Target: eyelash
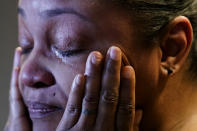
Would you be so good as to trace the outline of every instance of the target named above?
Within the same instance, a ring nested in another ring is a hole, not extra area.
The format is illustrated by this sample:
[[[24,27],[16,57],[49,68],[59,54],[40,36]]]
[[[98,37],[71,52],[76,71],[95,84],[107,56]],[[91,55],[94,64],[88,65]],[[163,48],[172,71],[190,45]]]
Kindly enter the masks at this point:
[[[56,48],[57,47],[52,47],[51,50],[52,48],[52,52],[54,52],[56,56],[60,58],[71,57],[79,54],[83,52],[85,50],[80,49],[76,50],[72,50],[62,51]]]
[[[22,54],[27,54],[31,52],[32,48],[22,48]]]
[[[58,51],[59,54],[63,57],[71,57],[79,54],[83,52],[83,50],[70,50],[66,51]]]
[[[58,56],[61,55],[60,57],[63,57],[61,58],[66,57],[71,57],[79,54],[83,52],[84,50],[81,49],[77,50],[71,50],[63,51],[56,49],[58,48],[53,47],[52,50],[54,50],[56,55]],[[31,52],[32,48],[25,48],[27,49],[23,48],[22,50],[22,54],[27,54]]]

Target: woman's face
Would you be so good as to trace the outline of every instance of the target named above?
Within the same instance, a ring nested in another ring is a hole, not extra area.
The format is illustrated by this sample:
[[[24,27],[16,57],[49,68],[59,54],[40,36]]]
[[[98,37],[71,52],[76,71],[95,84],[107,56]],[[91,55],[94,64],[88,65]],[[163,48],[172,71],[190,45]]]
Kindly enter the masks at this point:
[[[92,51],[98,50],[104,55],[109,47],[113,45],[120,47],[125,54],[136,71],[137,82],[136,89],[136,100],[137,105],[141,106],[149,100],[149,92],[154,93],[153,89],[158,83],[159,62],[156,60],[160,57],[157,48],[149,50],[141,47],[140,39],[137,35],[137,28],[136,24],[132,22],[132,17],[120,9],[114,7],[108,3],[100,2],[97,0],[45,0],[19,0],[19,41],[20,45],[23,49],[20,78],[20,89],[25,103],[29,110],[30,117],[33,123],[34,130],[55,130],[56,127],[60,120],[65,108],[69,94],[72,82],[75,76],[80,73],[84,73],[85,65],[88,54]]]

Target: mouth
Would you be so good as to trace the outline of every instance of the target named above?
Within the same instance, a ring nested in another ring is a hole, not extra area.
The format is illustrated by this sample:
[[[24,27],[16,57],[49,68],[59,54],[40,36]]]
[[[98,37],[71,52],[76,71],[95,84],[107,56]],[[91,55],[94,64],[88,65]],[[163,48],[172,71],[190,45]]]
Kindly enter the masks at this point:
[[[26,103],[29,114],[31,119],[36,119],[43,118],[58,112],[64,111],[64,109],[56,106],[45,104],[37,102],[28,102]]]

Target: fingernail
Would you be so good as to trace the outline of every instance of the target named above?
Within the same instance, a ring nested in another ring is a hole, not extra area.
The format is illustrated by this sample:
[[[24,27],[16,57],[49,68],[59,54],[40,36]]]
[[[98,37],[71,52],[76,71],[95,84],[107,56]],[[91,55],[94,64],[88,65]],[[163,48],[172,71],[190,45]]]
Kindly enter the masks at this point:
[[[114,46],[109,49],[110,51],[110,58],[114,60],[120,60],[121,58],[121,52],[119,48]]]
[[[97,52],[94,52],[91,57],[91,61],[92,63],[97,65],[101,63],[102,59],[102,57],[101,53]]]
[[[17,52],[21,52],[22,50],[22,48],[21,47],[17,47],[16,50]]]
[[[14,71],[18,72],[20,69],[19,67],[14,67]]]
[[[133,71],[133,68],[130,66],[125,66],[122,71],[122,75],[127,78],[131,78],[133,74],[132,75]]]

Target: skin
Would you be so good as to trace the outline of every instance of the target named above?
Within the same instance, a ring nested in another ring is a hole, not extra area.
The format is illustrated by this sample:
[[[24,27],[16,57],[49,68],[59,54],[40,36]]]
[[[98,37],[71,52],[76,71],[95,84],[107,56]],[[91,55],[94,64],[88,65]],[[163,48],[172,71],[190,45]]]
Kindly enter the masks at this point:
[[[134,105],[135,107],[135,94],[134,96],[135,88],[135,75],[133,68],[130,66],[126,66],[122,67],[121,73],[119,72],[120,75],[116,74],[112,76],[111,72],[107,71],[110,66],[114,71],[118,70],[121,66],[121,53],[120,49],[116,47],[112,47],[108,52],[108,63],[105,69],[105,74],[103,77],[108,81],[112,80],[116,80],[113,86],[116,89],[114,89],[119,97],[118,99],[115,94],[108,96],[111,92],[111,84],[106,84],[105,81],[101,84],[104,87],[100,91],[104,93],[98,102],[99,97],[92,96],[92,92],[99,94],[100,71],[97,69],[101,69],[102,55],[98,52],[93,52],[89,55],[86,66],[86,75],[77,75],[72,83],[72,87],[64,114],[56,130],[56,131],[71,130],[69,131],[86,130],[115,130],[113,129],[120,130],[137,131],[138,129],[141,112],[137,111],[135,112]],[[27,114],[23,99],[21,95],[19,90],[18,81],[20,69],[20,61],[22,49],[20,47],[15,50],[15,56],[10,92],[10,116],[5,130],[14,131],[32,131],[32,126],[30,120]],[[33,124],[33,130],[54,130],[47,127],[36,127],[35,128]],[[91,112],[96,108],[98,108],[97,114]],[[135,113],[138,120],[134,122]],[[110,121],[107,123],[103,123],[100,121],[106,121],[104,120]],[[81,106],[82,103],[82,109],[75,108]],[[117,102],[120,103],[116,110]],[[120,94],[118,90],[117,90],[120,85]],[[118,84],[120,80],[124,83]],[[93,88],[92,89],[92,85],[98,85]],[[114,126],[116,122],[118,124],[115,126]],[[86,78],[86,85],[85,82],[85,76]],[[83,95],[85,90],[85,96]],[[126,92],[129,95],[125,95]],[[116,115],[117,118],[115,118],[115,113]],[[47,120],[45,115],[45,120]],[[119,101],[115,100],[119,99]]]
[[[119,29],[115,29],[111,30],[112,26],[107,27],[111,22],[111,18],[105,20],[107,29],[104,27],[100,28],[104,21],[96,22],[99,18],[94,18],[96,14],[91,14],[93,7],[96,13],[97,6],[99,10],[109,8],[116,9],[106,4],[106,7],[101,6],[98,2],[94,3],[92,7],[86,8],[91,4],[88,2],[84,2],[85,4],[79,8],[79,5],[75,1],[63,3],[63,8],[72,8],[77,9],[85,14],[89,18],[80,17],[76,15],[67,13],[60,15],[52,16],[45,10],[51,10],[55,8],[62,8],[62,3],[57,1],[45,1],[37,5],[38,1],[25,1],[19,1],[19,36],[20,46],[22,47],[20,73],[19,76],[19,88],[25,105],[29,108],[29,103],[37,102],[59,107],[61,110],[46,116],[37,118],[29,113],[33,130],[64,130],[68,129],[73,130],[79,130],[83,129],[96,130],[118,129],[133,130],[135,109],[134,89],[135,79],[134,72],[132,67],[121,68],[122,62],[122,53],[118,47],[113,54],[116,60],[112,60],[106,53],[109,47],[115,44],[111,44],[126,38],[122,35],[118,38],[114,37],[121,34],[120,30],[126,29],[127,25],[125,25]],[[85,86],[79,84],[77,88],[83,88],[77,92],[73,94],[71,88],[76,84],[71,84],[77,74],[84,74],[85,71],[86,77],[86,82]],[[56,52],[62,50],[71,50],[69,49],[75,50],[82,49],[83,51],[70,56],[66,56],[63,58]],[[96,66],[86,59],[90,52],[95,57],[99,55],[100,62],[105,64],[100,64]],[[87,118],[83,118],[83,111],[89,109],[98,111],[92,116],[87,114]],[[47,33],[50,37],[51,45],[48,45],[44,39],[48,37]],[[70,114],[71,108],[77,108],[76,110],[77,114]],[[126,87],[128,87],[119,93],[119,89],[121,85]],[[123,22],[120,18],[113,26]],[[128,96],[123,96],[124,92],[129,92]],[[110,121],[107,123],[99,123],[104,120]],[[128,110],[128,113],[121,113],[123,110]],[[83,103],[80,111],[77,109]],[[99,100],[100,91],[103,92]],[[95,96],[88,92],[92,92],[97,95]],[[120,84],[120,78],[124,84]],[[41,14],[37,11],[42,9]],[[116,81],[116,83],[108,82],[110,81]],[[117,124],[115,127],[116,118],[117,117]],[[128,80],[127,76],[132,76]],[[97,86],[92,89],[92,85]],[[71,119],[70,115],[71,115],[75,118]],[[110,11],[108,15],[113,14]],[[95,50],[99,50],[96,52],[91,52]],[[121,77],[121,69],[123,74]],[[120,94],[121,98],[117,98]],[[118,103],[121,106],[117,107]],[[64,117],[62,118],[63,113],[64,113]],[[101,74],[103,71],[103,77]]]
[[[57,0],[36,0],[32,1],[26,0],[19,0],[19,41],[22,49],[17,49],[16,60],[14,67],[11,90],[10,94],[11,98],[10,103],[16,102],[19,108],[16,108],[11,104],[10,118],[8,124],[8,130],[19,128],[19,130],[44,130],[51,131],[55,130],[59,131],[64,130],[120,130],[131,131],[140,129],[143,130],[157,130],[162,131],[171,130],[178,131],[190,126],[194,130],[193,124],[189,124],[184,121],[193,121],[189,123],[195,123],[193,115],[195,111],[189,109],[195,109],[193,102],[196,100],[196,91],[192,91],[196,85],[188,79],[182,80],[186,76],[187,58],[191,47],[192,39],[192,28],[190,22],[186,17],[180,16],[174,19],[161,34],[160,38],[156,42],[156,46],[148,49],[144,48],[142,40],[143,36],[140,36],[137,31],[139,24],[133,22],[130,15],[124,10],[109,3],[101,3],[96,0],[92,2],[88,0],[78,1],[80,0],[65,1]],[[26,108],[30,102],[39,102],[59,107],[61,110],[41,118],[37,118],[25,114]],[[72,8],[77,12],[83,14],[77,16],[76,13],[54,13],[53,9]],[[63,57],[60,52],[70,50],[83,50]],[[143,109],[143,117],[141,122],[141,113],[136,112],[133,107]],[[96,65],[91,62],[91,57],[96,58]],[[15,120],[21,118],[18,125]],[[179,113],[187,111],[184,116]],[[88,110],[91,113],[83,113]],[[18,114],[17,118],[12,114]],[[112,57],[109,55],[112,50]],[[28,120],[30,123],[23,123]],[[167,72],[171,70],[171,75]],[[181,93],[176,93],[178,89]],[[174,84],[178,82],[180,85]],[[169,102],[172,98],[174,100]]]

